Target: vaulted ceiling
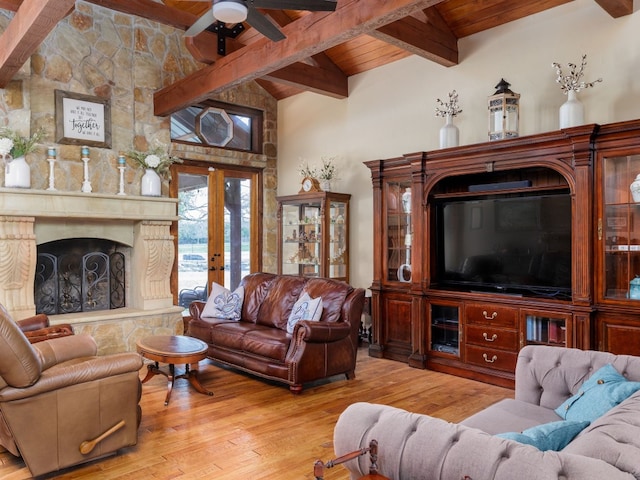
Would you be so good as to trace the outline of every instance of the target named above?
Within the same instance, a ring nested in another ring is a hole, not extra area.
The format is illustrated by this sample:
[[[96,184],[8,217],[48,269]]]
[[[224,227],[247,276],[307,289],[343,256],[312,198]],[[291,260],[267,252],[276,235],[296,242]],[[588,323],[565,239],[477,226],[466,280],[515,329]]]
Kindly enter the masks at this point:
[[[226,56],[217,54],[217,36],[207,30],[193,38],[185,38],[186,46],[195,59],[207,65],[200,70],[156,92],[154,98],[155,115],[166,115],[209,98],[225,90],[249,81],[256,81],[277,99],[283,99],[304,91],[311,91],[337,98],[348,97],[348,77],[414,54],[447,67],[459,64],[458,39],[567,3],[571,0],[338,0],[335,12],[314,12],[283,10],[261,10],[279,25],[286,38],[278,42],[271,41],[249,26],[236,39],[226,39]],[[75,8],[75,0],[0,0],[0,8],[17,12],[0,39],[0,89],[7,84],[53,28]],[[86,0],[93,4],[186,30],[211,6],[210,2],[177,0]],[[633,0],[593,0],[612,17],[619,17],[633,13]]]

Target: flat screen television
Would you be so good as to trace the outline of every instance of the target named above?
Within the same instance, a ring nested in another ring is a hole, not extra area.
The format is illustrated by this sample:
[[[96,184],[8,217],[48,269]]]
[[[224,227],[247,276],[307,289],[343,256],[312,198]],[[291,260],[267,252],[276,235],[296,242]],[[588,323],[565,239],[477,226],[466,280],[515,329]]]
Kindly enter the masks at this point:
[[[571,197],[567,190],[561,193],[538,193],[530,195],[510,196],[489,195],[464,199],[448,199],[435,201],[436,243],[436,267],[433,288],[458,289],[468,291],[497,292],[516,295],[571,299]]]

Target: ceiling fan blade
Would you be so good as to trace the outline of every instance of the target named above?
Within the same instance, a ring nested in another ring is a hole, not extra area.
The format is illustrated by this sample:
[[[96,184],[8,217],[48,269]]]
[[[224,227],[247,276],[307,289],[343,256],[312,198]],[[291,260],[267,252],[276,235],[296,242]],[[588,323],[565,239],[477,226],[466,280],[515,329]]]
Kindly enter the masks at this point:
[[[257,8],[294,10],[317,11],[335,11],[337,4],[337,0],[247,0],[247,4],[252,5]]]
[[[216,22],[215,18],[213,17],[213,13],[212,9],[208,9],[184,34],[185,37],[190,37],[195,36],[205,30],[211,25]]]
[[[285,36],[275,24],[264,15],[258,11],[249,4],[247,20],[249,24],[263,35],[273,41],[277,41],[284,40]]]

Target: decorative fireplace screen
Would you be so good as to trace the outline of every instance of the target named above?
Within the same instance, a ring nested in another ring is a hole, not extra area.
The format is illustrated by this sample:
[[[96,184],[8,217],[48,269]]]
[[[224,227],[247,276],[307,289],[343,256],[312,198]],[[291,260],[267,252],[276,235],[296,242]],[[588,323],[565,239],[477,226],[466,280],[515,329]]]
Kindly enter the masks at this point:
[[[35,296],[36,312],[49,315],[115,309],[125,307],[125,291],[126,265],[125,254],[120,248],[120,244],[109,240],[93,239],[70,239],[51,242],[38,246],[35,282]]]

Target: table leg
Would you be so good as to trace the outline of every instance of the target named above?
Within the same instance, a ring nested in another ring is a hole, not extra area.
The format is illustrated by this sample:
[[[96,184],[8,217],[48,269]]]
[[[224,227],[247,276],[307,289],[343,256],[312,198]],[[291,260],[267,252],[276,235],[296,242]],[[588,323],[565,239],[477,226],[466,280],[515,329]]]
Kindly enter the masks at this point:
[[[175,378],[180,378],[180,376],[176,377],[175,376],[175,368],[174,364],[169,364],[169,373],[167,376],[168,381],[167,390],[167,396],[166,394],[164,405],[166,406],[169,404],[170,398],[174,383]]]
[[[145,377],[142,381],[141,383],[145,383],[151,379],[153,377],[158,374],[163,374],[163,373],[159,368],[158,362],[155,362],[155,364],[148,364],[147,369],[147,373]]]
[[[176,377],[177,378],[183,378],[187,379],[193,388],[198,392],[206,395],[213,396],[214,393],[204,388],[201,384],[198,377],[198,370],[191,370],[189,364],[185,364],[185,373]]]

